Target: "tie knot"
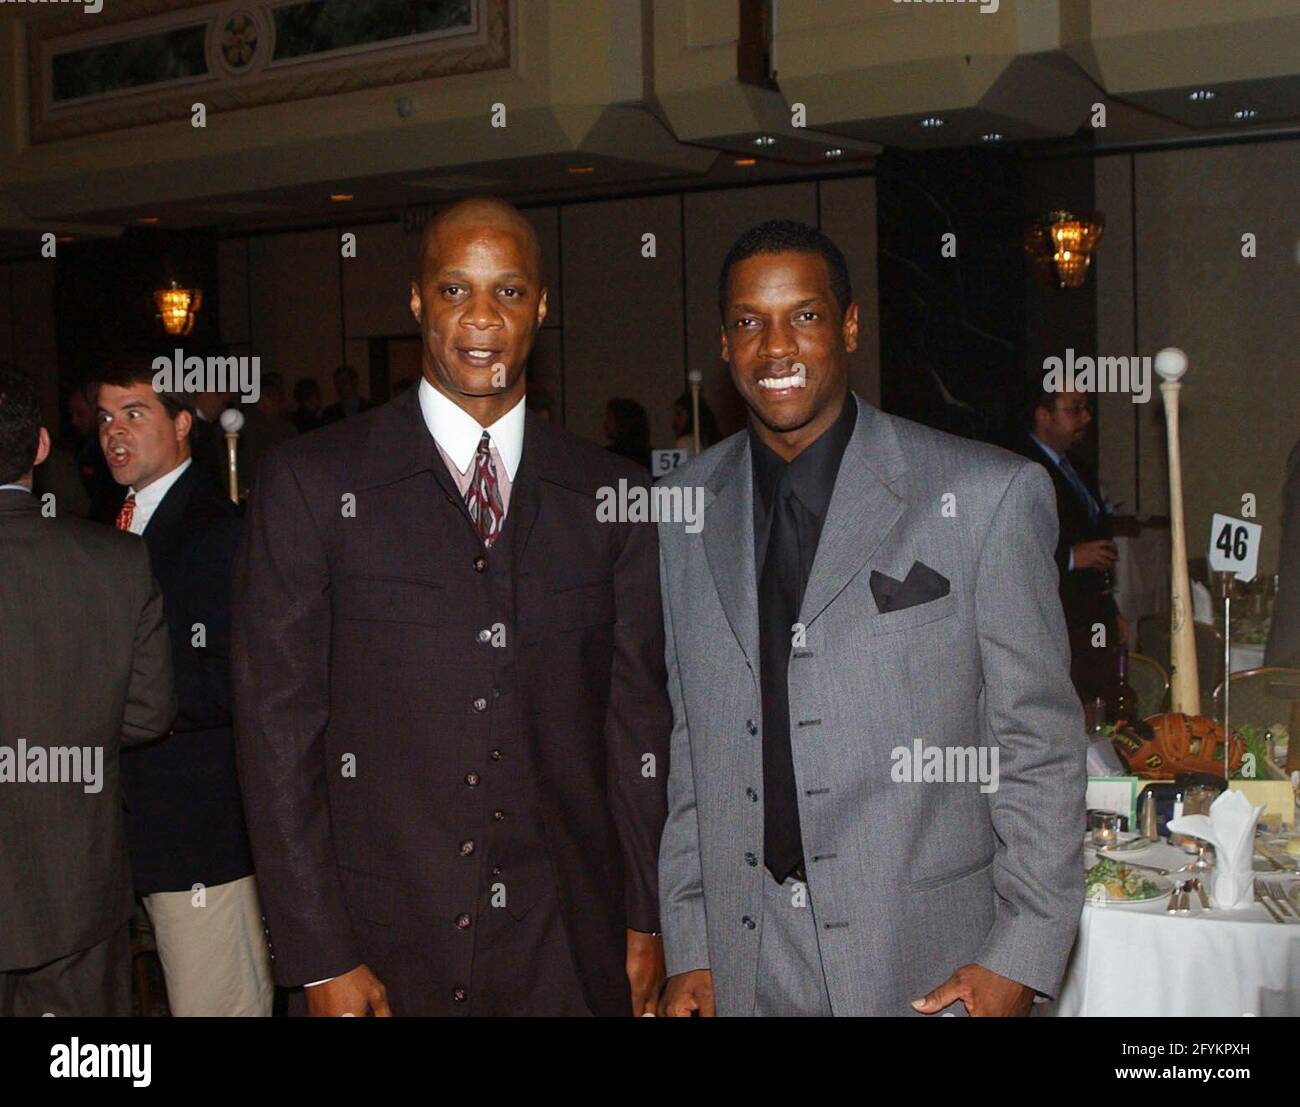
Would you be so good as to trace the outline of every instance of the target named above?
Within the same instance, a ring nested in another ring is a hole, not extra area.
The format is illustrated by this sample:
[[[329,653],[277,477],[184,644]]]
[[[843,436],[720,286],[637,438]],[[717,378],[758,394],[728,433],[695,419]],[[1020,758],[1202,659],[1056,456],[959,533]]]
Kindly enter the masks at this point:
[[[482,434],[476,451],[478,454],[485,455],[490,453],[490,436],[488,431],[484,430]]]

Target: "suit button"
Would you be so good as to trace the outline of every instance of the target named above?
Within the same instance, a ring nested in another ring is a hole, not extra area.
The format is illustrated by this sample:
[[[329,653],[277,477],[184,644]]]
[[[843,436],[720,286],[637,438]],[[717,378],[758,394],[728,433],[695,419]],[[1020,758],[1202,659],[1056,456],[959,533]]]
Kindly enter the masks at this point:
[[[486,710],[488,705],[487,700],[480,696],[473,701],[473,707],[476,712],[482,712]]]
[[[747,787],[745,791],[748,798],[753,802],[757,802],[758,798],[757,792],[751,787]]]
[[[502,752],[498,749],[494,749],[490,751],[489,756],[490,760],[497,762],[502,759]]]
[[[744,916],[742,920],[743,925],[748,929],[752,930],[755,929],[755,920],[748,916]]]
[[[477,641],[481,643],[487,643],[491,640],[492,634],[491,629],[485,628],[478,631],[477,636]]]
[[[464,930],[469,928],[471,924],[471,918],[469,914],[463,913],[458,915],[455,921],[455,924],[458,929]]]
[[[753,719],[747,721],[746,727],[750,735],[756,735],[759,729]]]
[[[471,840],[466,840],[461,842],[460,847],[460,852],[462,856],[468,856],[474,853],[475,843]]]
[[[474,559],[472,563],[475,571],[479,573],[485,572],[487,567],[487,561],[486,557],[482,555],[478,555]]]
[[[455,987],[452,992],[453,1000],[458,1003],[462,1003],[466,1001],[467,997],[467,992],[465,988],[461,987]]]
[[[755,854],[751,852],[746,852],[744,856],[746,862],[748,866],[753,867],[757,866],[757,858]]]
[[[506,815],[505,811],[499,809],[494,811],[493,817],[495,821],[499,822],[504,821]]]
[[[474,787],[478,786],[480,782],[479,774],[474,772],[468,772],[464,778],[464,782],[467,786]]]

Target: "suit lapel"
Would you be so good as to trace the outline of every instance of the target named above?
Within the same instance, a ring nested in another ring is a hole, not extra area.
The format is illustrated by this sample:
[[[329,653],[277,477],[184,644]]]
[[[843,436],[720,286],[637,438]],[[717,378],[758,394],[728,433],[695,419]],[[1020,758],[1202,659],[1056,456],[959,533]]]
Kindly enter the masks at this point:
[[[842,459],[802,605],[800,622],[806,626],[816,619],[871,558],[903,514],[902,477],[907,467],[889,418],[859,399],[857,424]]]
[[[742,432],[734,437],[729,456],[720,461],[706,487],[703,530],[706,555],[720,601],[732,629],[753,671],[757,674],[759,649],[756,571],[754,558],[753,485],[748,433]]]
[[[157,506],[142,535],[151,555],[151,563],[156,566],[166,564],[172,549],[183,536],[182,520],[197,479],[197,463],[192,461],[190,465],[167,491]]]

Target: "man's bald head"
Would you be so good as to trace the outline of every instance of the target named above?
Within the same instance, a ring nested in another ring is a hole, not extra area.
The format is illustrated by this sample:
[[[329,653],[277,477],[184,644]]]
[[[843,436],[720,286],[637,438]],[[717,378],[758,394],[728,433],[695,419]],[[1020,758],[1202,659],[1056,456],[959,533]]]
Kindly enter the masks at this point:
[[[428,268],[436,268],[442,245],[451,234],[471,233],[478,228],[497,230],[515,238],[521,247],[520,253],[533,266],[530,276],[539,283],[542,278],[542,263],[540,243],[533,225],[511,204],[495,198],[482,197],[462,200],[441,211],[426,224],[422,232],[417,262],[417,282]]]
[[[422,373],[430,385],[467,411],[485,428],[524,398],[525,368],[536,334],[546,315],[546,290],[542,282],[540,246],[532,225],[512,206],[496,199],[473,199],[457,203],[434,218],[422,234],[418,274],[412,283],[410,309],[421,330],[423,342]]]

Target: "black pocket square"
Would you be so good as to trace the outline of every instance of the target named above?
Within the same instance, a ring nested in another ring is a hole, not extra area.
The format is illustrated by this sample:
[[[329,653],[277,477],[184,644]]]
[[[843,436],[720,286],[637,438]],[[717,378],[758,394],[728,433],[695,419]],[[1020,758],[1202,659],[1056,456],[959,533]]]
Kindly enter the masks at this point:
[[[876,570],[871,571],[869,582],[878,611],[882,614],[901,610],[941,598],[949,594],[951,587],[948,579],[920,561],[915,560],[905,580],[899,581]]]

